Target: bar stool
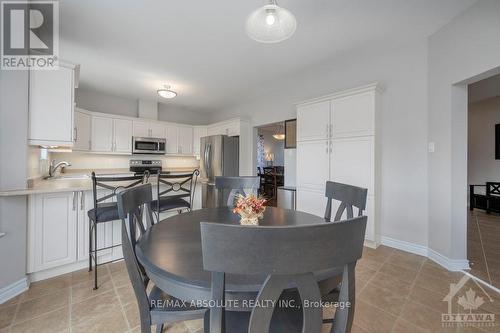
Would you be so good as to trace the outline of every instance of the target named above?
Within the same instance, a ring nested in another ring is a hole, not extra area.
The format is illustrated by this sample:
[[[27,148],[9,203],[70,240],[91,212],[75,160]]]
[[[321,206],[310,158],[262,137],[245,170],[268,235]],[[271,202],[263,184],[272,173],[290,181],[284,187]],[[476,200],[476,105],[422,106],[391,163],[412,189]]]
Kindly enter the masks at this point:
[[[180,213],[184,210],[191,211],[193,203],[197,180],[200,173],[198,169],[195,169],[192,173],[180,174],[158,173],[157,178],[157,200],[152,201],[152,208],[156,215],[158,223],[160,220],[160,213],[165,211],[176,210]]]
[[[116,197],[117,193],[143,183],[149,176],[149,172],[142,175],[138,175],[122,177],[104,176],[98,176],[92,171],[93,195],[94,208],[89,210],[87,214],[89,218],[89,271],[94,270],[94,290],[98,289],[97,279],[98,277],[97,267],[101,265],[116,261],[123,259],[122,258],[99,263],[97,255],[99,251],[108,250],[117,247],[121,247],[121,244],[113,245],[100,248],[97,247],[97,237],[98,239],[97,228],[98,224],[119,220],[118,208],[116,202],[103,202]],[[98,198],[98,188],[112,192]],[[128,184],[121,185],[123,182]]]

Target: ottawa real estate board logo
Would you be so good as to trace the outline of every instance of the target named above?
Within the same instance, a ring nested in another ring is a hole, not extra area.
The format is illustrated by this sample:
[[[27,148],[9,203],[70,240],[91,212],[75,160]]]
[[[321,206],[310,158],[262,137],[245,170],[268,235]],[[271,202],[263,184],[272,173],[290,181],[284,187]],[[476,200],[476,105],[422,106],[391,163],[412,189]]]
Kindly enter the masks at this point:
[[[496,326],[495,318],[495,314],[484,309],[494,301],[482,286],[475,280],[465,275],[456,283],[450,284],[450,291],[443,301],[448,303],[448,312],[442,314],[442,327],[450,328],[453,327],[476,327],[483,328]]]
[[[56,1],[1,1],[1,70],[50,69],[57,69],[58,65],[59,37],[59,3]]]

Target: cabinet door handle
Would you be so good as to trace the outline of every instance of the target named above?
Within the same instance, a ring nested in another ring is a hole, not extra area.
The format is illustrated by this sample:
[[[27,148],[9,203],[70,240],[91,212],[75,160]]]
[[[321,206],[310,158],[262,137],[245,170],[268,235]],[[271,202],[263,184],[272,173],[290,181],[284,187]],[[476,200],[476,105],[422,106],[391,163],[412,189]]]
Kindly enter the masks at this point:
[[[73,203],[72,201],[73,205],[72,210],[75,211],[76,209],[76,202],[77,192],[73,192]]]
[[[84,210],[84,205],[85,199],[84,192],[82,191],[79,193],[81,194],[80,201],[80,210]]]
[[[77,127],[74,127],[74,142],[78,141],[77,140],[78,134]]]

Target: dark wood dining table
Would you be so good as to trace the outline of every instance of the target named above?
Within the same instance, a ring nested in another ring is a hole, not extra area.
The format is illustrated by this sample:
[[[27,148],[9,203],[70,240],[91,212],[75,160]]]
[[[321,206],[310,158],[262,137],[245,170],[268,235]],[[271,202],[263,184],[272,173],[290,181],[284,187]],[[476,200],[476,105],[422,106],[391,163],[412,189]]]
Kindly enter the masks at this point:
[[[181,300],[190,302],[205,301],[211,300],[211,273],[204,270],[203,265],[200,226],[200,221],[209,222],[235,224],[239,224],[239,216],[235,214],[228,208],[206,208],[176,215],[165,219],[149,228],[144,235],[140,238],[136,247],[137,258],[144,267],[147,274],[155,285],[167,293]],[[226,301],[229,305],[225,310],[233,310],[242,311],[241,308],[231,309],[230,304],[241,304],[245,301],[254,300],[266,277],[257,275],[226,275]],[[279,208],[268,207],[265,212],[259,224],[263,226],[286,226],[320,224],[326,222],[323,218],[303,212]],[[337,286],[342,273],[342,268],[315,272],[322,294],[326,294]]]

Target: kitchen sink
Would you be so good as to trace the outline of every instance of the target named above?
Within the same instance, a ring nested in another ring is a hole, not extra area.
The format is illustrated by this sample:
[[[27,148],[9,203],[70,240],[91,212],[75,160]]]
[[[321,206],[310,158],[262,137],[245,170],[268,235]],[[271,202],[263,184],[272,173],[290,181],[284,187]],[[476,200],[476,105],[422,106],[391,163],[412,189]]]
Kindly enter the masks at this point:
[[[89,180],[90,178],[90,176],[86,174],[78,174],[80,175],[74,174],[76,175],[61,175],[50,178],[47,180]]]

